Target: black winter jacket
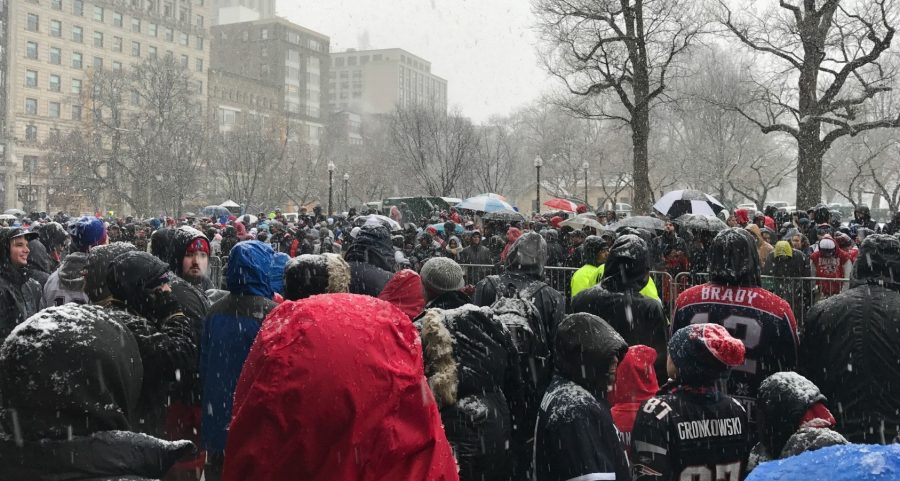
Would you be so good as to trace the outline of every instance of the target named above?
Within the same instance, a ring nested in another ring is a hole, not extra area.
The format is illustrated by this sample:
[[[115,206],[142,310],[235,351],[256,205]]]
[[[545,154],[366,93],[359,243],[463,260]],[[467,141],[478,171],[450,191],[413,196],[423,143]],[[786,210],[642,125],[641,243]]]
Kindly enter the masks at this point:
[[[513,442],[513,426],[516,418],[521,419],[521,414],[510,412],[510,405],[521,406],[516,400],[521,396],[521,378],[518,374],[515,350],[507,332],[499,322],[492,317],[490,311],[469,305],[458,309],[448,310],[429,310],[415,322],[422,339],[426,375],[436,399],[447,436],[459,464],[461,481],[504,481],[509,479],[514,467],[508,449],[521,454],[523,450]]]
[[[12,265],[9,259],[9,244],[12,236],[21,233],[21,229],[4,228],[0,230],[0,340],[5,339],[15,326],[39,311],[42,297],[42,291],[39,283],[29,277],[27,267],[17,268]]]
[[[800,367],[802,374],[819,387],[832,406],[841,406],[834,414],[838,422],[836,429],[853,443],[890,443],[900,439],[900,414],[897,409],[900,398],[900,309],[900,293],[879,285],[861,285],[829,298],[813,306],[802,325],[800,351]]]
[[[583,312],[593,314],[607,321],[625,340],[629,346],[641,344],[654,348],[659,355],[654,365],[658,378],[662,384],[667,379],[666,368],[666,334],[668,323],[660,301],[642,296],[639,292],[643,285],[622,286],[612,278],[605,278],[599,285],[583,290],[572,300],[572,310],[576,313]]]
[[[565,300],[562,294],[545,283],[533,272],[526,270],[507,269],[504,273],[499,275],[499,285],[504,286],[511,284],[520,292],[526,289],[534,295],[531,300],[540,314],[546,332],[549,337],[547,341],[551,343],[557,328],[565,314]],[[478,306],[490,306],[498,299],[497,288],[489,278],[485,278],[477,284],[473,303]]]
[[[72,481],[149,481],[162,478],[166,473],[180,458],[193,452],[195,447],[188,441],[177,441],[171,442],[145,435],[124,431],[100,431],[90,436],[76,437],[70,440],[45,440],[25,443],[23,447],[18,447],[14,440],[0,438],[0,456],[4,461],[0,466],[0,480]]]
[[[394,251],[390,241],[390,234],[386,228],[379,226],[363,226],[354,242],[344,256],[350,267],[351,272],[350,293],[366,295],[377,297],[393,275],[394,257]]]

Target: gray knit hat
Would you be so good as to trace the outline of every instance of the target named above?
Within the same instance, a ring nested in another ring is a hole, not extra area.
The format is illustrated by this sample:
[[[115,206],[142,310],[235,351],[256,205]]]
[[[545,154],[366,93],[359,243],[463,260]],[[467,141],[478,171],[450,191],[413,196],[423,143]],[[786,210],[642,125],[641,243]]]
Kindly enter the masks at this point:
[[[463,272],[461,267],[454,260],[444,257],[434,257],[425,262],[421,269],[420,274],[423,284],[433,291],[440,293],[461,290],[465,285]]]

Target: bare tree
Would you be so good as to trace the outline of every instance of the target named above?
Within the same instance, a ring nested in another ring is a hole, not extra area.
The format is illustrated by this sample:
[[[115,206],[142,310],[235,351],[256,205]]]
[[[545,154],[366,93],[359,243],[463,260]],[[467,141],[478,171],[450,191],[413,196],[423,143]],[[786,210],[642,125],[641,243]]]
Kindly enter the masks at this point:
[[[456,112],[445,114],[427,106],[417,106],[409,108],[399,108],[394,112],[391,122],[391,136],[395,152],[403,173],[414,179],[419,189],[431,196],[449,196],[458,189],[458,184],[469,169],[478,147],[478,137],[471,122]]]
[[[732,107],[759,127],[763,133],[782,132],[793,138],[797,146],[797,206],[809,207],[820,202],[822,195],[822,158],[838,138],[853,136],[870,129],[900,126],[900,117],[895,113],[881,117],[860,116],[860,111],[875,98],[891,89],[896,70],[886,60],[895,33],[896,13],[892,0],[842,1],[780,0],[775,8],[756,15],[752,9],[741,9],[745,12],[739,18],[720,0],[722,25],[748,49],[776,63],[767,69],[760,68],[754,80],[756,93],[752,101]],[[753,109],[762,104],[761,112]]]
[[[241,117],[232,130],[222,133],[218,143],[221,148],[219,155],[221,162],[220,172],[226,183],[228,196],[247,209],[258,210],[268,206],[264,200],[270,180],[293,170],[285,171],[281,165],[286,156],[288,143],[288,123],[280,118],[275,119],[249,115]]]
[[[494,118],[486,125],[479,128],[479,139],[477,152],[472,167],[472,173],[476,189],[482,193],[495,192],[505,192],[511,186],[513,167],[518,157],[518,147],[511,138],[512,130],[510,123],[505,119]]]
[[[649,212],[653,194],[649,174],[649,143],[651,132],[651,112],[666,90],[679,56],[688,49],[700,33],[704,23],[693,0],[629,0],[607,1],[585,0],[536,0],[535,11],[546,47],[543,53],[544,63],[549,72],[563,81],[567,89],[576,99],[565,104],[583,117],[619,120],[630,128],[632,140],[634,195],[634,207],[639,212]]]

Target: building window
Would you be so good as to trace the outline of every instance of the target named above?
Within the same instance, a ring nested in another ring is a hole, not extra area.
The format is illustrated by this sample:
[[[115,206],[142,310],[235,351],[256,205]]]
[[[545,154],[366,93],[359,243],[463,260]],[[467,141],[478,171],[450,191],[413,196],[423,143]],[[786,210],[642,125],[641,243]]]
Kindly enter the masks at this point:
[[[204,63],[202,58],[197,58],[195,68],[197,72],[203,72]]]
[[[104,36],[102,32],[95,31],[93,35],[93,46],[97,48],[102,48],[104,43]]]
[[[337,58],[335,59],[334,60],[334,66],[337,67],[342,67],[345,65],[344,58]]]
[[[39,15],[29,13],[27,16],[27,20],[26,29],[29,31],[35,32],[39,31]]]
[[[60,118],[60,102],[48,102],[48,116],[51,118]]]
[[[104,8],[100,6],[94,6],[93,14],[93,18],[94,20],[102,23],[104,20]]]
[[[93,68],[96,70],[101,70],[103,67],[103,59],[104,58],[95,56],[94,58],[93,56]]]
[[[179,44],[183,46],[187,46],[189,42],[188,40],[188,36],[186,33],[180,32],[179,35]]]
[[[198,95],[202,95],[203,93],[203,82],[201,81],[197,81],[196,83],[196,87],[197,91],[196,92]]]
[[[267,40],[268,38],[268,29],[264,29],[266,28],[260,30],[260,38],[263,40]]]
[[[155,38],[157,35],[157,24],[153,23],[149,23],[148,25],[148,29],[147,34]]]
[[[82,54],[79,52],[73,52],[72,57],[72,67],[74,68],[81,69],[83,65],[82,60]]]
[[[113,37],[112,51],[117,52],[122,52],[123,46],[123,39],[120,37]]]
[[[78,95],[81,93],[82,85],[82,81],[79,79],[72,79],[71,88],[71,93],[74,94]]]
[[[113,24],[115,27],[122,28],[123,26],[123,16],[121,13],[115,12],[113,14]]]
[[[200,28],[204,28],[204,17],[201,15],[196,15],[195,20],[195,25]]]
[[[261,57],[265,58],[268,57],[268,52],[267,47],[263,46],[261,49]]]
[[[138,92],[133,90],[132,90],[130,94],[130,101],[131,105],[135,106],[139,106],[140,104],[140,96]]]
[[[51,8],[55,10],[62,10],[62,0],[51,0]]]
[[[114,71],[121,71],[122,69],[122,63],[118,61],[113,61],[112,63],[112,67]]]
[[[61,49],[57,47],[51,47],[49,52],[49,63],[56,65],[61,65]]]
[[[50,20],[50,36],[58,38],[62,36],[62,26],[60,21],[56,20]]]
[[[79,43],[83,43],[83,31],[82,27],[78,26],[73,26],[72,33],[72,41]]]
[[[149,46],[148,49],[148,57],[152,59],[156,59],[157,57],[157,47],[153,46]]]
[[[289,31],[287,32],[286,33],[286,38],[288,42],[297,45],[300,43],[300,37],[298,33],[290,31]]]
[[[26,86],[34,88],[37,87],[38,81],[38,75],[37,71],[31,70],[26,70]]]
[[[25,140],[29,142],[37,142],[37,126],[33,125],[27,125],[25,129]]]
[[[52,73],[49,77],[49,89],[54,92],[59,92],[60,90],[61,81],[60,76]]]
[[[185,69],[189,68],[189,57],[186,55],[181,55],[180,60],[180,65]]]
[[[141,20],[137,18],[133,18],[131,24],[131,28],[132,32],[136,33],[140,33],[141,31]]]
[[[131,50],[131,55],[134,57],[140,57],[141,47],[140,43],[133,40]]]
[[[197,36],[195,42],[195,46],[197,50],[203,50],[204,46],[204,41],[203,37]]]
[[[28,41],[26,48],[26,54],[27,58],[32,59],[38,59],[38,44],[32,41]]]
[[[164,36],[166,41],[173,41],[173,32],[172,28],[164,27]]]
[[[77,16],[84,16],[84,5],[83,0],[73,0],[73,4],[72,13]]]
[[[37,100],[32,98],[25,98],[25,113],[29,115],[37,115]]]
[[[72,120],[75,120],[80,121],[82,116],[82,107],[79,105],[73,105],[72,108]]]

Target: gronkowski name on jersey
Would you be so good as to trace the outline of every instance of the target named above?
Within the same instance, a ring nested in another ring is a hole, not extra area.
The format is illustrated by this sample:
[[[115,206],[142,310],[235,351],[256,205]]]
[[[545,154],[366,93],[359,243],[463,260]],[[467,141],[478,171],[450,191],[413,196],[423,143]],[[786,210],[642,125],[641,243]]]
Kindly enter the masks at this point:
[[[678,298],[672,327],[673,332],[690,324],[705,323],[715,323],[723,326],[735,337],[744,343],[746,352],[744,364],[733,369],[724,388],[725,392],[742,402],[751,418],[759,384],[768,376],[780,371],[796,369],[797,363],[798,338],[796,321],[790,305],[778,296],[762,288],[719,285],[708,283],[685,290]]]

